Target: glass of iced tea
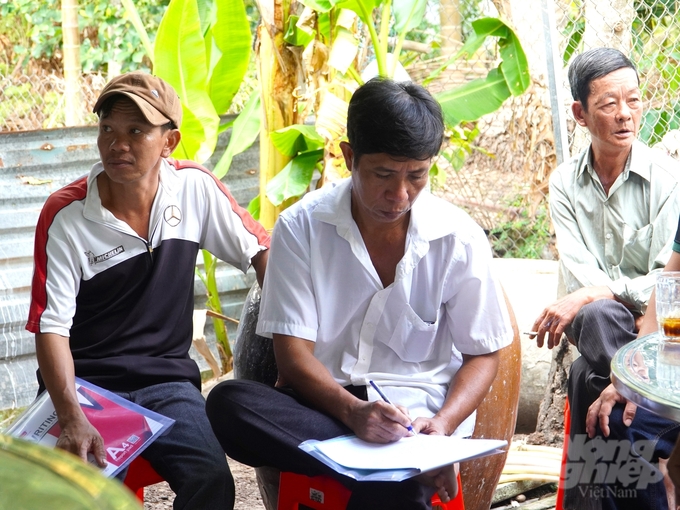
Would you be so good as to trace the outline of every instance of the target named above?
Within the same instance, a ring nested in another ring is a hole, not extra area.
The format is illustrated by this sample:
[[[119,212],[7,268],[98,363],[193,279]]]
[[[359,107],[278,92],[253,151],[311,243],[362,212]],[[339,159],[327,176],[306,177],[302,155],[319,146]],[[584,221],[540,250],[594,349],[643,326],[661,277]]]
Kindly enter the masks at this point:
[[[680,343],[680,271],[672,271],[658,273],[656,285],[656,314],[660,332],[662,332],[666,340]]]

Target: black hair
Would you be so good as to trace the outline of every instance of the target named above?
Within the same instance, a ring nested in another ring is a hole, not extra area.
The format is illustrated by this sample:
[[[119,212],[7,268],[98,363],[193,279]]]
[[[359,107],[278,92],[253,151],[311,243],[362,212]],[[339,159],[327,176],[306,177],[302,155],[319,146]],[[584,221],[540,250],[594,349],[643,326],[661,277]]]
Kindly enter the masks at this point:
[[[132,101],[129,97],[124,94],[113,94],[104,100],[99,109],[96,113],[100,119],[108,116],[111,112],[117,102],[124,99],[129,99]],[[160,125],[162,132],[173,129],[179,129],[173,121],[169,120],[167,124]]]
[[[437,155],[443,142],[444,124],[441,107],[428,91],[421,86],[410,82],[398,82],[382,78],[373,78],[355,91],[349,103],[347,123],[347,134],[356,162],[364,154],[385,153],[395,158],[414,159],[424,161]]]
[[[568,75],[571,91],[574,101],[580,101],[585,111],[587,111],[587,102],[591,92],[590,86],[593,81],[620,69],[625,68],[632,68],[635,72],[639,86],[639,77],[636,68],[630,59],[621,52],[613,48],[594,48],[578,55],[574,59],[569,68]]]

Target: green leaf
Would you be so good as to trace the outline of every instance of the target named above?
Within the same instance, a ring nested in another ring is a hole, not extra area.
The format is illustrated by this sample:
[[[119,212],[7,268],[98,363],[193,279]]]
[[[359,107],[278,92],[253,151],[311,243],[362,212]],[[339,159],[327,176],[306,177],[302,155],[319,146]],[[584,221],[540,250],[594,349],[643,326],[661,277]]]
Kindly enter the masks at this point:
[[[471,23],[475,33],[457,53],[450,58],[439,68],[432,73],[424,80],[424,84],[429,83],[453,62],[464,55],[468,57],[475,53],[489,37],[500,37],[498,44],[502,61],[500,67],[508,83],[507,87],[513,95],[519,95],[527,89],[530,84],[530,79],[528,62],[519,40],[510,27],[498,18],[481,18]]]
[[[438,93],[435,97],[441,105],[447,122],[451,125],[455,125],[463,121],[473,121],[488,113],[492,112],[499,108],[502,104],[511,94],[502,72],[498,69],[492,69],[486,78],[474,80],[460,87]]]
[[[393,5],[392,9],[395,19],[394,30],[399,33],[407,32],[419,26],[422,21],[426,11],[427,4],[427,0],[393,0]]]
[[[319,12],[317,10],[317,29],[318,33],[322,36],[322,40],[324,44],[328,44],[331,39],[331,30],[332,28],[331,23],[331,19],[329,13]]]
[[[273,205],[277,206],[289,198],[300,196],[306,191],[310,184],[313,174],[314,169],[319,161],[323,156],[324,150],[322,149],[300,153],[294,158],[272,179],[268,183],[266,189],[266,195]]]
[[[573,54],[578,50],[585,30],[585,18],[580,18],[575,21],[571,21],[567,24],[563,33],[563,37],[568,35],[564,52],[562,56],[563,64],[566,68]]]
[[[247,206],[247,210],[256,221],[259,220],[260,214],[260,196],[259,194],[251,200]]]
[[[201,33],[206,34],[210,27],[215,23],[217,14],[216,15],[217,5],[210,0],[197,0],[197,6],[201,23]]]
[[[297,25],[300,16],[291,15],[288,19],[288,25],[284,39],[287,43],[293,46],[299,46],[306,47],[314,38],[315,33]]]
[[[519,40],[512,30],[508,29],[508,34],[506,38],[500,42],[500,53],[502,61],[500,65],[508,87],[512,95],[516,96],[520,95],[527,90],[530,84],[529,68],[527,58],[521,45]]]
[[[361,20],[366,24],[374,28],[373,10],[382,4],[384,0],[343,0],[337,3],[337,7],[351,10],[358,14]]]
[[[217,20],[212,29],[212,33],[215,43],[221,55],[216,64],[210,68],[209,95],[218,114],[226,113],[245,76],[250,58],[251,46],[251,37],[250,28],[243,0],[218,0],[217,5]]]
[[[302,0],[302,4],[314,10],[319,13],[326,13],[330,11],[334,7],[337,2],[332,0]]]
[[[229,169],[234,155],[242,152],[249,148],[256,139],[260,130],[260,92],[258,87],[252,92],[248,101],[239,115],[234,122],[229,142],[224,154],[214,168],[213,172],[219,180],[225,176]]]
[[[447,176],[445,170],[440,168],[435,162],[429,170],[429,177],[431,181],[436,186],[444,186]]]
[[[183,121],[181,127],[182,139],[176,153],[184,157],[201,163],[208,159],[213,152],[216,144],[219,118],[207,92],[207,66],[204,42],[200,30],[200,22],[196,2],[192,0],[172,0],[160,24],[155,43],[155,58],[154,73],[165,80],[173,86],[181,99],[183,107]]]
[[[317,149],[323,147],[324,143],[323,137],[317,133],[315,126],[295,124],[278,130],[274,132],[270,133],[270,138],[274,146],[285,156],[292,157],[301,152]]]

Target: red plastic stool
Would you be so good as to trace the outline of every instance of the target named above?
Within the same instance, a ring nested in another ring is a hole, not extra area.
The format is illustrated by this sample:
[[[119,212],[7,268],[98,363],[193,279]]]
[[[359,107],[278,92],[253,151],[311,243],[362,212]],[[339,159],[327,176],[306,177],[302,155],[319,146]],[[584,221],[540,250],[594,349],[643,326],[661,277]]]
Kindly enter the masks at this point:
[[[131,491],[135,493],[138,499],[143,502],[144,500],[144,487],[165,481],[152,467],[148,461],[140,456],[137,456],[132,462],[129,467],[123,484],[128,487]]]
[[[282,472],[280,476],[278,503],[277,510],[298,510],[302,506],[316,510],[345,510],[351,495],[351,491],[337,481],[327,476],[308,477],[290,472]],[[459,490],[457,496],[448,503],[442,503],[436,493],[432,499],[433,509],[450,510],[464,510],[460,475],[458,475],[458,482]]]
[[[564,439],[562,457],[560,475],[557,492],[555,510],[563,510],[564,489],[564,485],[566,478],[566,468],[568,452],[568,448],[570,429],[570,407],[568,398],[565,399],[564,420]]]

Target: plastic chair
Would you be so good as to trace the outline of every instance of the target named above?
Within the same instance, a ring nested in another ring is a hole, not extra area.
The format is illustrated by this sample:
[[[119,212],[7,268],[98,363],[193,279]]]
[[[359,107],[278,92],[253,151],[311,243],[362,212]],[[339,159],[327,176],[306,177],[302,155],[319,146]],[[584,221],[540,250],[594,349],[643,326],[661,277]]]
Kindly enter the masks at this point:
[[[123,483],[133,492],[135,493],[138,499],[142,502],[144,501],[144,487],[165,481],[152,467],[148,461],[139,455],[132,462],[129,467]]]
[[[560,475],[557,492],[555,510],[563,510],[564,489],[564,485],[566,477],[566,468],[568,452],[568,448],[570,429],[570,407],[568,398],[565,399],[564,420],[564,439]]]
[[[314,510],[345,510],[351,495],[351,491],[337,481],[327,476],[308,477],[290,472],[281,472],[280,478],[277,510],[297,510],[301,508],[310,508]],[[465,510],[463,499],[460,475],[458,475],[459,490],[457,496],[448,503],[442,503],[436,493],[432,499],[433,510]]]

